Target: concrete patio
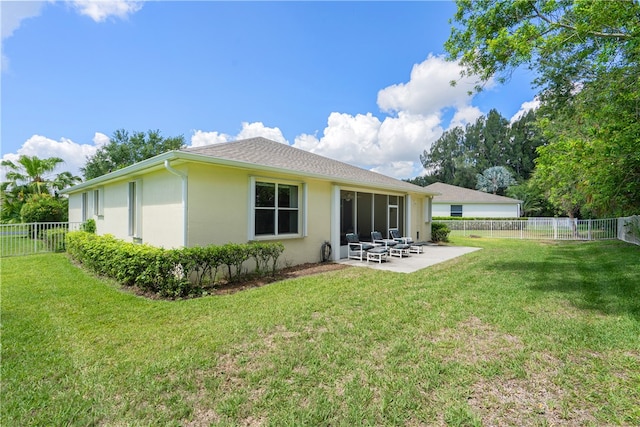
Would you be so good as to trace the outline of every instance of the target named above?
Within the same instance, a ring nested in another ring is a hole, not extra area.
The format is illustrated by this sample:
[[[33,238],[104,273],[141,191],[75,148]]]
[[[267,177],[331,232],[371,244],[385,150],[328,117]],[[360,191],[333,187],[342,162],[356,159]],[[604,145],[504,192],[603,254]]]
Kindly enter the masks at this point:
[[[482,248],[452,246],[424,245],[422,254],[410,254],[410,256],[401,258],[388,256],[387,261],[383,263],[362,261],[351,259],[344,259],[339,261],[339,263],[353,266],[370,268],[401,273],[411,273],[442,262],[473,252]]]

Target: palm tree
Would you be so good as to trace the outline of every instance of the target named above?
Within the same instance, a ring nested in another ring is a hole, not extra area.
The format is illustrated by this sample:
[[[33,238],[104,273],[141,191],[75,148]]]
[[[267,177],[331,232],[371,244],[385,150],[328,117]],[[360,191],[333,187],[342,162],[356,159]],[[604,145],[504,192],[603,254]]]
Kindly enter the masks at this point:
[[[9,160],[3,160],[0,165],[7,168],[6,181],[0,184],[1,199],[0,216],[0,222],[22,222],[21,214],[23,206],[38,197],[47,196],[58,197],[58,191],[82,181],[81,177],[74,176],[69,172],[63,172],[56,175],[53,179],[49,178],[54,169],[60,164],[64,162],[62,158],[54,157],[41,159],[36,156],[21,155],[16,163]]]
[[[56,175],[51,185],[55,192],[57,197],[57,192],[63,189],[71,186],[82,181],[82,179],[78,176],[73,176],[70,172],[66,171]]]
[[[9,168],[9,171],[5,174],[10,183],[10,187],[17,187],[24,183],[32,188],[36,194],[42,194],[44,189],[48,194],[51,182],[46,178],[47,174],[51,173],[60,163],[64,163],[64,160],[58,157],[53,157],[45,159],[41,159],[36,156],[21,155],[16,164],[10,160],[3,160],[0,164],[5,167]]]

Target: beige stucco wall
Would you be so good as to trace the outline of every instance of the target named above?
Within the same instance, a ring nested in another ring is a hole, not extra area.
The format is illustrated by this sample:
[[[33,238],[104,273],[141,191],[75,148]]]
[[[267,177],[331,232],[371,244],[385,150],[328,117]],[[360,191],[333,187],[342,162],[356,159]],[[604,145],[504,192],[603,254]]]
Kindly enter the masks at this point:
[[[163,170],[144,175],[138,182],[139,189],[142,199],[141,226],[140,235],[143,243],[169,248],[175,248],[183,246],[184,239],[183,226],[182,178]]]
[[[273,180],[286,183],[299,184],[306,183],[307,204],[305,209],[302,193],[300,199],[300,206],[305,217],[299,225],[302,233],[306,219],[307,236],[291,238],[283,235],[270,241],[281,241],[285,246],[282,262],[293,264],[320,261],[320,248],[323,242],[330,239],[330,183],[274,173],[262,173],[255,175],[246,170],[224,167],[214,167],[207,165],[191,164],[188,169],[189,181],[189,216],[188,245],[193,246],[213,244],[224,244],[229,242],[244,243],[252,239],[249,232],[251,176],[261,180]]]
[[[69,222],[82,222],[82,193],[76,193],[78,194],[73,194],[69,196],[69,203],[68,208],[69,218]]]
[[[82,193],[88,193],[87,219],[92,218],[96,221],[97,233],[101,235],[110,234],[119,239],[130,242],[135,240],[140,242],[163,247],[179,247],[183,245],[182,211],[182,179],[164,170],[160,170],[140,177],[132,177],[128,179],[99,186],[103,194],[103,202],[102,215],[96,215],[94,211],[94,191],[99,187],[87,189],[82,192],[71,194],[69,198],[69,213],[70,221],[82,221]],[[137,184],[137,190],[140,200],[138,207],[140,219],[136,236],[129,235],[129,184],[134,180]]]
[[[280,263],[293,265],[308,262],[321,261],[321,247],[324,241],[333,241],[333,253],[339,253],[339,235],[332,236],[331,220],[340,218],[331,212],[332,208],[339,207],[333,199],[341,188],[348,188],[357,191],[404,196],[408,203],[405,207],[405,226],[415,240],[429,240],[431,235],[431,224],[428,217],[428,198],[418,193],[410,194],[377,190],[370,187],[343,187],[330,182],[302,176],[292,176],[281,173],[261,172],[257,174],[243,169],[209,164],[190,163],[170,165],[179,173],[187,175],[187,226],[185,231],[183,219],[185,212],[183,201],[183,178],[162,168],[138,177],[133,177],[101,186],[103,193],[103,215],[93,216],[93,209],[89,207],[90,216],[97,220],[98,234],[110,234],[125,241],[137,241],[167,248],[184,246],[203,246],[211,244],[244,243],[255,238],[250,235],[251,179],[303,185],[299,202],[302,214],[299,237],[280,236],[271,240],[282,242],[286,248]],[[140,198],[139,213],[141,220],[138,228],[137,239],[129,235],[128,183],[136,180],[138,194]],[[70,221],[80,221],[82,216],[82,193],[70,194]],[[93,203],[92,188],[88,188],[89,203]]]
[[[431,239],[431,225],[429,213],[428,211],[430,207],[430,198],[417,194],[413,194],[411,197],[411,204],[409,230],[411,230],[410,234],[414,241],[427,241]]]

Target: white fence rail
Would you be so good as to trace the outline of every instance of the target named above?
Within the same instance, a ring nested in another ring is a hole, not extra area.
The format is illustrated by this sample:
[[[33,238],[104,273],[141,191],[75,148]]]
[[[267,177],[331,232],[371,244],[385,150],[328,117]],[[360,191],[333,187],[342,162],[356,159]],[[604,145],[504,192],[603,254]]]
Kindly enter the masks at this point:
[[[445,223],[450,227],[452,236],[472,236],[504,238],[550,240],[595,240],[618,239],[640,246],[640,215],[622,218],[587,220],[571,220],[567,218],[531,218],[512,220],[435,220],[434,222]],[[81,222],[61,222],[58,223],[0,224],[0,256],[18,256],[49,252],[65,251],[65,232],[81,230]]]
[[[77,222],[55,222],[53,223],[8,224],[0,224],[0,253],[1,257],[26,255],[49,252],[57,252],[65,250],[65,236],[68,231],[76,231],[80,229],[82,223]]]
[[[634,236],[630,225],[634,219],[639,222],[638,217],[630,217],[626,218],[598,219],[583,220],[564,218],[528,218],[509,220],[435,220],[434,222],[444,223],[451,229],[451,236],[470,236],[523,239],[552,240],[596,240],[619,239],[634,243],[638,242],[632,240]]]

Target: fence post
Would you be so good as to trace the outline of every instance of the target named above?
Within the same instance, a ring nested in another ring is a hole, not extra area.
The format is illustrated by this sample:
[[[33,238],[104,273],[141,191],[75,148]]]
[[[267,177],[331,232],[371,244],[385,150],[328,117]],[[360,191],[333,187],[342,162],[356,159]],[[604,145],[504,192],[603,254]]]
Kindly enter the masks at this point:
[[[519,220],[520,235],[520,239],[523,239],[523,233],[524,225],[524,221],[521,221]]]

